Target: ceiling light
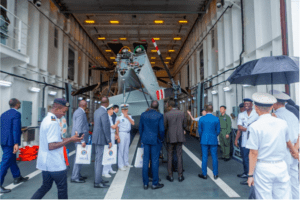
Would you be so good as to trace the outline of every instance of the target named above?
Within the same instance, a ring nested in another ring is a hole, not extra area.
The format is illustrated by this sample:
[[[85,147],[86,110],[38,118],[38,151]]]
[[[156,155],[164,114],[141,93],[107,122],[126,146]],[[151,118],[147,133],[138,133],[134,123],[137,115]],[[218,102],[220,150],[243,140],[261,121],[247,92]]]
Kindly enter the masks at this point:
[[[160,40],[160,38],[152,38],[156,41]]]
[[[40,92],[40,88],[35,87],[31,87],[28,89],[32,92],[38,92],[36,93]]]
[[[179,20],[178,23],[183,24],[189,23],[188,22],[188,20]]]
[[[98,101],[98,104],[101,104],[101,101]]]
[[[89,19],[85,20],[85,23],[90,24],[94,24],[95,22],[95,20],[92,20]]]
[[[114,60],[116,58],[114,57],[110,57],[110,59]]]
[[[214,95],[218,93],[216,90],[212,90],[211,93],[212,94]]]
[[[124,41],[128,39],[124,37],[125,38],[119,38],[119,40]]]
[[[119,24],[119,21],[117,20],[111,20],[110,23],[113,24]]]
[[[98,40],[105,40],[107,38],[103,37],[98,37]]]
[[[12,82],[1,80],[0,81],[0,86],[9,87],[12,85]]]
[[[56,96],[57,92],[55,91],[50,91],[48,94],[52,96]]]
[[[151,64],[155,64],[155,62],[151,62]]]
[[[181,40],[181,37],[174,37],[173,40]]]
[[[83,97],[78,97],[78,100],[83,100]]]
[[[175,52],[175,50],[168,50],[168,52]]]
[[[151,59],[156,59],[156,57],[151,57]]]
[[[179,101],[180,104],[183,104],[181,103],[183,102]]]
[[[171,60],[171,57],[166,57],[167,60]]]
[[[233,89],[229,86],[227,86],[223,88],[224,92],[226,92],[231,90]]]
[[[205,92],[203,96],[206,97],[207,95]]]
[[[188,101],[191,101],[190,97],[189,99],[188,97]]]
[[[154,23],[157,24],[163,24],[165,22],[162,20],[154,20]]]
[[[157,52],[157,50],[151,50],[151,52]]]
[[[185,100],[183,100],[182,103],[185,103]]]
[[[104,51],[108,52],[111,52],[113,50],[108,49]]]
[[[86,99],[87,102],[90,102],[90,99]]]
[[[114,62],[112,63],[116,65],[117,63],[118,62]]]
[[[95,105],[97,102],[99,101],[95,101]]]
[[[196,100],[196,97],[193,97],[193,100]]]
[[[164,62],[165,64],[169,64],[169,62]]]
[[[244,84],[243,87],[250,87],[252,85]]]

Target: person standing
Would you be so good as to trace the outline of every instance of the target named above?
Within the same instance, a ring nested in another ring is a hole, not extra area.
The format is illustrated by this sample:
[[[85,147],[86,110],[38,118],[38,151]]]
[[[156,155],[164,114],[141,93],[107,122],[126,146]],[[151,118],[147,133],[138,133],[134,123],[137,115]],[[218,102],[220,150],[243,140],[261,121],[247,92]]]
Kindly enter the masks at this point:
[[[201,143],[200,141],[202,152],[202,174],[198,174],[199,177],[203,179],[207,179],[207,170],[208,150],[210,149],[213,161],[213,169],[214,179],[218,179],[218,161],[217,152],[218,144],[218,140],[217,138],[220,133],[220,123],[219,118],[213,115],[212,114],[213,110],[213,106],[209,104],[206,108],[206,112],[207,112],[206,116],[202,117],[199,122],[198,125],[198,129],[199,135],[201,139]]]
[[[158,189],[163,187],[164,185],[159,183],[159,157],[160,151],[164,137],[164,130],[165,132],[164,123],[164,118],[162,114],[157,111],[159,106],[158,101],[152,101],[150,110],[142,113],[140,120],[139,127],[139,131],[141,139],[141,143],[144,145],[143,168],[143,176],[144,190],[148,189],[149,179],[148,173],[149,171],[149,161],[151,156],[151,160],[152,178],[153,176],[152,185],[152,189]]]
[[[20,171],[19,167],[17,166],[16,159],[16,154],[19,149],[20,142],[21,138],[21,114],[17,110],[21,108],[21,103],[18,99],[12,98],[9,102],[10,109],[1,115],[1,146],[3,154],[2,160],[0,165],[1,173],[0,193],[7,193],[11,191],[10,189],[6,189],[2,186],[4,182],[5,177],[9,168],[10,168],[11,172],[13,176],[15,185],[28,180],[28,177],[22,177]]]
[[[190,111],[188,110],[187,112],[189,116],[190,116],[193,121],[199,122],[200,118],[206,115],[206,113],[205,109],[201,109],[201,112],[202,116],[199,116],[195,118],[192,116]]]
[[[95,158],[95,177],[94,188],[105,188],[109,187],[109,185],[105,184],[109,182],[107,181],[102,180],[103,167],[102,162],[103,159],[104,145],[109,145],[109,149],[110,148],[112,147],[110,123],[106,107],[107,108],[109,104],[109,100],[108,97],[102,97],[101,102],[101,106],[95,111],[94,116],[94,127],[93,131],[92,144],[94,144],[96,153]]]
[[[288,128],[289,138],[294,147],[297,143],[299,131],[299,122],[296,116],[291,112],[286,109],[285,105],[286,101],[290,99],[290,98],[291,97],[284,93],[280,92],[276,93],[272,94],[277,100],[277,104],[276,102],[273,106],[275,112],[273,115],[280,119],[284,120],[287,122]],[[290,178],[291,194],[291,198],[289,199],[299,199],[299,184],[298,173],[299,169],[298,164],[299,164],[298,160],[293,158],[290,153],[290,149],[286,148],[286,154],[285,159],[284,159],[287,165],[288,171]]]
[[[242,101],[244,101],[244,105],[245,111],[239,115],[238,122],[238,130],[242,132],[242,138],[241,151],[243,162],[244,172],[241,174],[236,175],[240,178],[247,178],[247,174],[249,170],[249,149],[246,148],[246,145],[248,137],[248,132],[247,128],[250,127],[248,126],[258,119],[258,115],[254,109],[252,108],[253,106],[252,101],[250,98],[246,98]],[[247,180],[240,182],[241,185],[248,185],[247,182]]]
[[[122,113],[121,115],[117,117],[116,122],[117,120],[117,125],[119,128],[119,132],[120,142],[118,146],[118,166],[119,170],[125,171],[127,169],[124,167],[132,167],[131,163],[130,165],[129,162],[129,158],[128,158],[130,142],[130,136],[131,126],[134,125],[134,119],[128,113],[129,104],[121,104],[121,109]]]
[[[237,132],[234,144],[236,147],[239,147],[238,142],[241,135],[241,131],[239,130],[237,130]],[[238,121],[242,114],[241,113],[245,111],[244,104],[245,103],[240,103],[242,104],[239,104],[240,113],[238,115],[237,121]]]
[[[113,108],[113,104],[110,104],[107,108],[107,110],[110,122],[111,138],[112,145],[115,145],[115,140],[118,139],[118,135],[116,133],[115,135],[117,127],[114,127],[115,123],[115,120],[113,120],[113,113],[114,115]],[[103,167],[103,171],[102,176],[106,177],[107,178],[111,178],[111,175],[109,174],[114,174],[117,172],[113,170],[111,165],[104,165]]]
[[[175,101],[173,100],[169,100],[168,103],[169,108],[170,106],[170,111],[165,114],[164,120],[164,124],[166,132],[166,136],[168,152],[168,157],[167,155],[168,163],[168,173],[167,180],[171,181],[172,183],[174,179],[173,176],[172,163],[173,157],[173,149],[176,148],[177,156],[177,161],[178,179],[180,183],[184,180],[183,171],[182,150],[182,144],[186,141],[184,132],[187,126],[187,121],[184,112],[180,111],[179,109],[175,107]]]
[[[75,132],[78,132],[80,134],[84,133],[84,137],[82,141],[78,143],[75,143],[75,152],[77,152],[77,146],[81,145],[84,149],[85,148],[87,143],[88,143],[89,133],[89,126],[85,110],[87,107],[87,103],[85,100],[81,100],[79,103],[79,107],[78,108],[73,114],[73,121],[72,136],[76,135],[75,134]],[[84,183],[87,177],[83,177],[80,172],[81,170],[82,164],[76,164],[75,159],[74,162],[73,169],[72,173],[71,182],[76,183]]]
[[[220,111],[221,115],[219,117],[221,131],[219,139],[220,139],[220,144],[223,156],[218,159],[222,159],[225,161],[229,161],[230,159],[230,142],[231,124],[231,119],[226,113],[226,105],[225,107],[224,105],[220,107]]]
[[[113,115],[112,116],[114,121],[115,121],[117,117],[117,113],[119,112],[119,106],[117,105],[113,105]]]
[[[80,142],[84,136],[80,137],[76,134],[70,138],[61,138],[61,130],[58,119],[65,115],[68,110],[69,104],[65,99],[61,98],[55,99],[51,110],[43,120],[41,124],[40,131],[39,145],[39,149],[37,161],[37,169],[42,170],[42,175],[43,181],[42,185],[34,194],[31,199],[42,199],[47,192],[51,189],[54,180],[55,184],[56,182],[58,193],[58,199],[68,199],[67,173],[63,150],[63,147],[69,143],[74,142]]]
[[[259,116],[257,120],[248,127],[249,137],[246,144],[246,148],[250,150],[249,157],[250,165],[247,184],[249,187],[255,185],[254,187],[256,199],[288,199],[290,194],[289,185],[289,177],[286,163],[284,161],[286,154],[286,145],[292,153],[297,153],[289,138],[288,125],[284,120],[273,117],[269,114],[273,108],[273,104],[277,102],[275,97],[267,93],[255,93],[251,96],[255,103],[255,109]]]

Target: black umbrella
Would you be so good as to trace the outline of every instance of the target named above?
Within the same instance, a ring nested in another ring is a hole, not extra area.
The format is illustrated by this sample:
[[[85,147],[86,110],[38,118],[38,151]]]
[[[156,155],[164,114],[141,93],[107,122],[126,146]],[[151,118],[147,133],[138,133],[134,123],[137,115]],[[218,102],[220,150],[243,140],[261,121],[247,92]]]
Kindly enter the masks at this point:
[[[238,67],[227,80],[232,84],[246,84],[256,86],[256,85],[277,84],[289,84],[299,82],[299,57],[279,56],[272,56],[270,57],[266,57],[248,62]]]

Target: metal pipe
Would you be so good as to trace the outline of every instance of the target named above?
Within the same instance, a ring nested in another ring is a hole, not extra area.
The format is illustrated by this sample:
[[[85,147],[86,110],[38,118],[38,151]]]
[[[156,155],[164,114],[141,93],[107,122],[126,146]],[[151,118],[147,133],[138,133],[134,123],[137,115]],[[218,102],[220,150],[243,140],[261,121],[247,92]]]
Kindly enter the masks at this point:
[[[45,98],[45,88],[47,87],[46,83],[43,88],[43,92],[42,103],[42,108],[44,109],[45,108],[44,104]],[[44,81],[45,83],[45,77],[43,77]]]
[[[242,63],[242,55],[244,52],[244,39],[245,35],[244,30],[244,19],[243,4],[243,0],[241,0],[241,15],[242,29],[242,50],[240,54],[240,61],[239,65],[243,64]]]
[[[61,13],[68,13],[74,14],[72,13],[80,14],[78,13],[87,14],[192,14],[207,13],[204,11],[102,11],[90,9],[85,9],[87,10],[68,11],[61,11]]]

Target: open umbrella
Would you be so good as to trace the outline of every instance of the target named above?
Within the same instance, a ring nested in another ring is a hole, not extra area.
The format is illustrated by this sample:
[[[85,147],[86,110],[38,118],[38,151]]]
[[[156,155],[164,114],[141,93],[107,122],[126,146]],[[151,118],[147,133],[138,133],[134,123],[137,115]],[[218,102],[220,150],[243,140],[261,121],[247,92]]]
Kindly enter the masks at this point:
[[[246,84],[255,86],[255,85],[278,84],[289,84],[299,82],[299,57],[279,56],[272,56],[270,57],[265,57],[256,60],[250,61],[238,67],[227,80],[232,84]]]

